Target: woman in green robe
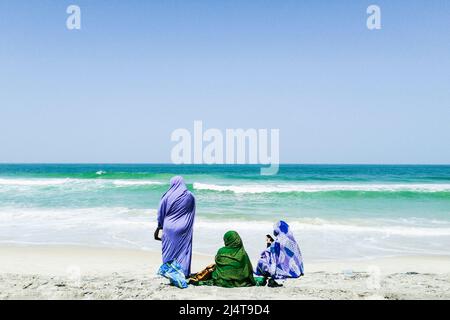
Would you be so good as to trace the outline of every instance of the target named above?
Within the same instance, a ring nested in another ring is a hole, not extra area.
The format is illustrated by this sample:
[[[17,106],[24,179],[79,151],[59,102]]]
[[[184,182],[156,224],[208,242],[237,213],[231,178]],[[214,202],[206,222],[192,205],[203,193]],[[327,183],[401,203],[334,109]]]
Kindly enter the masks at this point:
[[[218,250],[215,259],[215,268],[212,274],[212,279],[207,281],[200,281],[199,285],[212,285],[231,288],[232,287],[244,287],[253,286],[256,284],[253,275],[253,269],[249,258],[245,250],[241,239],[238,233],[234,231],[228,231],[224,236],[224,240],[225,246]]]

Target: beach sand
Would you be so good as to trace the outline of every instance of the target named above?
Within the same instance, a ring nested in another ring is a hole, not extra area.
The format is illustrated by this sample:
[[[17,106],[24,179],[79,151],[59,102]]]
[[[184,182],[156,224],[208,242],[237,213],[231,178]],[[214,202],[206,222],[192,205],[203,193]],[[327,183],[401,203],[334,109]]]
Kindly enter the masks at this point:
[[[155,274],[161,262],[160,254],[156,252],[122,249],[93,248],[70,246],[0,246],[0,299],[259,299],[450,299],[450,256],[412,256],[366,260],[313,263],[305,262],[306,275],[299,279],[288,279],[281,288],[258,287],[229,289],[214,287],[198,287],[190,286],[186,289],[179,289],[169,285],[167,280]],[[193,271],[198,271],[213,261],[213,257],[195,254],[193,258]]]

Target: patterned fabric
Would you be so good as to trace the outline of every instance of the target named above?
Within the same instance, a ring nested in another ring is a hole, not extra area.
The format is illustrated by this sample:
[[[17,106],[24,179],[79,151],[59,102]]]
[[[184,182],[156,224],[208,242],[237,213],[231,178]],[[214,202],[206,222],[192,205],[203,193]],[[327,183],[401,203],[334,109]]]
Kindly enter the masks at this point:
[[[181,265],[176,261],[171,261],[173,262],[169,262],[162,264],[158,271],[158,275],[160,275],[168,279],[169,279],[171,284],[180,288],[187,288],[188,285]]]
[[[269,248],[262,252],[260,260],[258,262],[255,273],[259,275],[270,277],[274,279],[297,278],[304,274],[304,271],[302,255],[299,247],[287,223],[283,221],[280,221],[274,225],[274,233],[276,239]]]
[[[241,239],[238,233],[234,231],[228,231],[224,236],[224,240],[225,246],[218,250],[215,260],[216,266],[214,271],[212,274],[212,283],[217,286],[226,287],[242,287],[253,286],[255,285],[255,281],[253,277],[253,269],[249,258],[245,250]]]

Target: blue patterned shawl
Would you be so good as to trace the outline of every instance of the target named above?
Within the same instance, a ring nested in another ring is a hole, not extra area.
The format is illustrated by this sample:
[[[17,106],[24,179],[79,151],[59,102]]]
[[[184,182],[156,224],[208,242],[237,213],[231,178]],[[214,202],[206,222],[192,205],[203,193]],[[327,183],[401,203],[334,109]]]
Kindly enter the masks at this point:
[[[262,252],[260,260],[258,262],[255,273],[258,275],[269,276],[275,279],[297,278],[304,274],[304,271],[302,255],[299,247],[287,223],[283,221],[280,221],[274,225],[274,233],[276,239],[269,248]]]

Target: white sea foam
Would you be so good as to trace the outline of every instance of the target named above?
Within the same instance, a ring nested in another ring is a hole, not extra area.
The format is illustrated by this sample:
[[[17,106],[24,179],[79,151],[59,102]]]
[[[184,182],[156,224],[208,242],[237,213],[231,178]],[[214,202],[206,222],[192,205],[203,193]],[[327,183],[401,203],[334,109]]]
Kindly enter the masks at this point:
[[[77,217],[83,221],[88,223],[91,221],[101,220],[106,223],[105,217],[109,220],[133,219],[134,218],[141,217],[156,216],[156,209],[132,209],[124,207],[103,207],[81,208],[42,208],[2,207],[0,210],[0,223],[12,222],[14,220],[24,220],[25,223],[34,219],[45,220],[65,220]]]
[[[82,227],[98,224],[102,226],[111,225],[135,226],[143,223],[146,224],[156,219],[156,209],[133,209],[122,207],[96,207],[92,208],[75,208],[71,209],[55,208],[0,208],[0,228],[8,225],[25,226],[35,225],[37,227],[45,228],[46,224],[62,223],[68,226],[78,225]],[[450,222],[442,221],[435,227],[429,227],[430,221],[422,219],[420,224],[413,218],[414,225],[413,227],[408,219],[395,219],[388,220],[374,219],[364,222],[358,219],[350,219],[339,221],[315,218],[301,218],[288,222],[295,231],[334,232],[353,234],[358,233],[363,235],[367,233],[389,235],[427,237],[450,236]],[[242,230],[253,230],[257,232],[270,232],[275,220],[220,220],[197,217],[195,227],[202,230],[223,230],[231,228]]]
[[[124,207],[62,208],[12,208],[0,208],[0,243],[61,244],[76,244],[94,246],[145,248],[160,250],[160,244],[152,239],[152,233],[156,225],[156,209],[132,209]],[[333,220],[313,218],[301,218],[288,221],[296,237],[300,241],[306,256],[319,259],[332,258],[371,256],[382,255],[388,253],[408,254],[422,252],[441,254],[447,253],[450,242],[450,222],[443,222],[434,227],[428,227],[430,221],[414,221],[414,226],[401,219],[389,222],[373,219],[369,221],[355,220]],[[263,221],[257,220],[216,220],[198,216],[194,226],[195,230],[194,245],[197,251],[213,255],[222,244],[222,234],[228,230],[237,230],[245,240],[247,251],[256,257],[264,244],[264,235],[272,232],[275,219]]]
[[[61,185],[69,183],[73,183],[77,179],[2,179],[4,178],[0,179],[0,187],[1,185],[8,186],[46,186]]]
[[[429,193],[438,192],[450,192],[450,184],[349,184],[258,184],[228,185],[208,184],[196,182],[192,185],[195,190],[205,190],[221,192],[232,192],[237,194],[278,193],[300,192],[307,193],[338,191],[382,192],[401,192],[403,191]],[[87,185],[100,187],[113,185],[119,187],[154,185],[163,185],[164,183],[160,181],[141,179],[86,179],[64,178],[49,178],[45,179],[33,178],[26,179],[14,178],[0,178],[0,187],[35,187],[58,186],[68,186]]]
[[[114,185],[119,186],[130,186],[149,185],[162,185],[163,183],[158,181],[144,180],[114,180],[113,183]]]
[[[36,187],[59,186],[67,186],[84,185],[105,186],[109,185],[120,186],[128,186],[151,185],[162,185],[162,182],[150,180],[129,179],[80,179],[66,178],[62,179],[58,178],[38,179],[37,178],[33,179],[8,179],[0,178],[0,186],[25,187]]]
[[[245,193],[253,194],[258,193],[276,193],[299,192],[309,193],[333,191],[349,191],[372,192],[399,192],[403,191],[418,192],[450,192],[450,184],[305,184],[251,185],[221,185],[198,183],[194,183],[193,187],[197,190],[206,190],[222,192]]]
[[[340,223],[323,220],[322,222],[310,220],[308,221],[298,221],[290,222],[289,225],[298,232],[306,231],[331,233],[332,232],[351,234],[357,233],[363,235],[370,233],[385,236],[429,237],[450,236],[450,226],[448,223],[446,227],[415,227],[400,225],[381,225],[375,224],[369,225],[351,224],[351,222]],[[265,221],[230,221],[224,222],[200,220],[196,222],[196,227],[204,229],[222,229],[231,227],[241,230],[254,230],[260,232],[272,230],[273,222]]]

